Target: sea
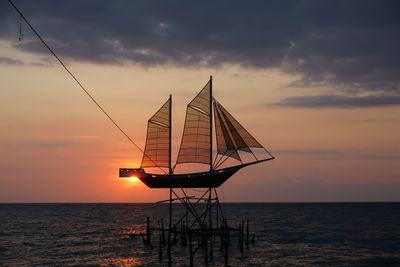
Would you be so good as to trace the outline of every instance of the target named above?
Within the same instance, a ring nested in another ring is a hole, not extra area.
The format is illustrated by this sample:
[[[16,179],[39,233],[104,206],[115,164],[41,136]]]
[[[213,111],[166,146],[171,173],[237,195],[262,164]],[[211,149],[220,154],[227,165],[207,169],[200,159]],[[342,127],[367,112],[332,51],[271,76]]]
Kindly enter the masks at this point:
[[[400,266],[400,203],[221,203],[223,211],[230,226],[237,229],[242,220],[249,220],[249,232],[255,241],[241,251],[233,230],[229,251],[226,265],[224,254],[219,245],[219,239],[215,238],[213,258],[208,260],[208,266]],[[139,233],[146,231],[146,221],[149,216],[150,229],[157,229],[160,218],[164,218],[164,225],[168,219],[169,204],[107,204],[0,204],[0,266],[168,266],[168,256],[164,248],[161,259],[159,253],[159,236],[153,231],[151,245],[145,245]],[[190,266],[190,259],[187,246],[183,247],[177,243],[172,248],[172,266]],[[194,255],[194,266],[206,266],[203,249],[198,249]],[[173,213],[182,209],[182,205],[172,204]]]

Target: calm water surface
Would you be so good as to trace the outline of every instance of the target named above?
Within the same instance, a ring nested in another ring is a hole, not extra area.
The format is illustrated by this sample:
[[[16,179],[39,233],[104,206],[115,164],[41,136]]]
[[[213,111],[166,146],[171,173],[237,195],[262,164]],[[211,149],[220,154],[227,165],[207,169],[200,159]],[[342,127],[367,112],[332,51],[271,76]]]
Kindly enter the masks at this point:
[[[242,254],[238,249],[237,242],[233,241],[230,250],[229,266],[276,266],[299,265],[350,266],[400,266],[400,203],[261,203],[223,203],[223,208],[230,224],[236,226],[240,220],[246,217],[250,218],[250,232],[255,233],[255,244]],[[131,235],[145,230],[146,216],[150,216],[153,225],[161,217],[167,218],[168,206],[152,204],[0,204],[0,266],[37,265],[65,265],[164,266],[168,263],[164,253],[164,260],[159,261],[157,248],[158,242],[154,239],[154,248],[146,247],[140,238]],[[174,266],[189,266],[188,253],[178,246],[174,246]],[[217,248],[213,260],[208,266],[223,266],[225,261],[221,253]],[[197,253],[195,259],[195,266],[204,266],[204,259]]]

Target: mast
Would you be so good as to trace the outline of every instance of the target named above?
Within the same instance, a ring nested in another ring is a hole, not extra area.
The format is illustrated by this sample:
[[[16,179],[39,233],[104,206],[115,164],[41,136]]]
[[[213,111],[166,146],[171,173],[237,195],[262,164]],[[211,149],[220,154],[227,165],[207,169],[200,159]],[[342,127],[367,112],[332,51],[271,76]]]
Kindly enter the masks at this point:
[[[210,171],[212,170],[213,166],[212,149],[213,149],[212,142],[213,138],[212,140],[212,76],[210,76]]]
[[[171,258],[171,242],[172,212],[172,187],[170,187],[169,194],[169,221],[168,242],[168,266],[172,266],[171,263],[172,263]],[[170,97],[169,99],[170,103],[169,108],[169,162],[168,160],[169,168],[169,174],[170,184],[171,182],[172,169],[171,166],[171,154],[172,140],[171,136],[172,124],[172,96],[170,93]]]
[[[169,175],[173,174],[172,173],[171,162],[171,158],[172,152],[171,154],[172,140],[171,134],[172,130],[172,111],[172,96],[170,93],[170,97],[169,99],[170,103],[169,108],[169,163],[168,161]]]

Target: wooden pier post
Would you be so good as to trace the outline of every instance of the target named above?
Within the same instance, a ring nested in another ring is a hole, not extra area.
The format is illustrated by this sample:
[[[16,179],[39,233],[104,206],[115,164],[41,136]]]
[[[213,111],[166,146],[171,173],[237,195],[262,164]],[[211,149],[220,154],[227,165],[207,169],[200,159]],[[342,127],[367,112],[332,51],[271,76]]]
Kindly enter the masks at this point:
[[[204,235],[204,246],[205,250],[204,255],[205,265],[208,265],[208,242],[207,233],[205,230]],[[207,224],[205,224],[205,228],[207,231]]]
[[[177,235],[176,226],[175,224],[173,228],[172,228],[174,233],[173,242],[172,240],[172,245],[176,244],[177,239]]]
[[[244,236],[245,226],[245,222],[246,221],[242,220],[242,234],[241,232],[242,236],[241,237],[242,243],[244,243]]]
[[[140,233],[140,235],[144,244],[147,245],[148,245],[147,241],[143,233]]]
[[[163,246],[167,245],[166,244],[166,240],[164,228],[163,221],[163,219],[161,219],[161,228],[162,242]]]
[[[147,217],[147,221],[146,236],[146,241],[148,245],[151,243],[150,223],[149,217]]]
[[[247,221],[246,234],[246,247],[248,251],[249,248],[249,220],[247,217]]]
[[[189,245],[190,261],[190,265],[191,267],[195,266],[193,264],[193,254],[192,239],[192,233],[190,229],[189,232]]]
[[[240,252],[244,253],[243,252],[243,234],[244,220],[242,224],[240,224],[239,229],[239,240]]]
[[[227,232],[226,239],[227,237],[226,241],[229,242],[230,242],[230,233],[228,225],[226,218],[224,222],[225,224],[225,231],[227,231]]]
[[[225,239],[224,236],[225,238],[225,231],[224,226],[222,223],[220,227],[221,232],[220,239],[220,251],[223,251]]]
[[[168,240],[168,245],[167,249],[168,253],[168,266],[171,267],[172,263],[171,258],[171,226],[169,227]]]
[[[241,241],[240,242],[241,236],[241,223],[239,223],[238,228],[238,245],[240,249],[240,245]]]
[[[162,258],[162,237],[160,232],[159,239],[159,259],[161,262]]]
[[[224,245],[225,249],[224,254],[225,260],[225,264],[228,264],[228,257],[229,241],[229,232],[227,222],[225,219],[224,236]]]
[[[181,223],[181,228],[180,237],[181,245],[182,247],[186,247],[187,245],[187,241],[186,234],[187,234],[184,223],[183,222],[182,220]]]
[[[170,267],[172,266],[171,247],[171,242],[172,218],[172,188],[170,188],[169,193],[169,223],[168,240],[168,266]]]
[[[203,227],[201,227],[200,232],[200,247],[203,248],[204,248],[205,245],[204,242],[205,244],[204,239],[205,239],[204,236],[204,231]]]
[[[210,261],[214,260],[213,259],[213,236],[211,233],[210,240],[210,256],[209,254],[210,258]]]

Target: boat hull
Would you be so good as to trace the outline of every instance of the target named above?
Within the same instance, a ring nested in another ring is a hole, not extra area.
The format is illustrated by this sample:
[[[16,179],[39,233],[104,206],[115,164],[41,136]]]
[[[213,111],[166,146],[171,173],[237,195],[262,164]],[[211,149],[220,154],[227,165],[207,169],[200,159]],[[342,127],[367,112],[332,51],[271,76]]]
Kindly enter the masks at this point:
[[[159,175],[149,174],[142,176],[137,177],[145,184],[150,188],[203,188],[218,187],[221,185],[240,169],[240,166],[235,168],[229,168],[216,171],[204,172],[200,173],[169,175]]]
[[[119,175],[122,178],[135,177],[139,179],[150,188],[207,188],[218,187],[220,186],[241,168],[251,165],[274,159],[274,157],[270,158],[256,161],[234,166],[222,169],[214,170],[206,172],[183,174],[178,174],[166,175],[146,173],[143,168],[129,169],[121,168]]]

